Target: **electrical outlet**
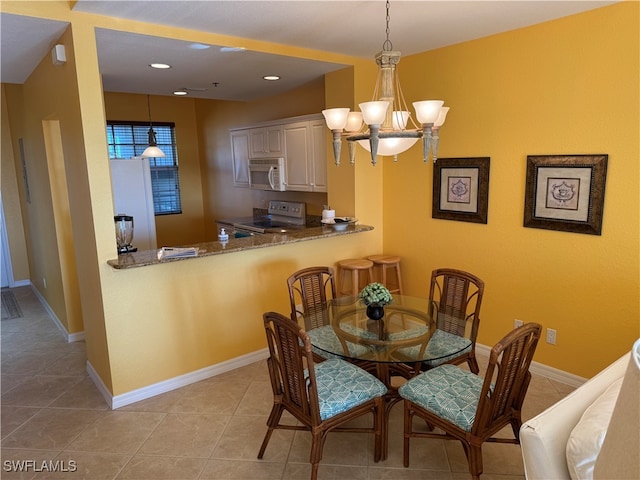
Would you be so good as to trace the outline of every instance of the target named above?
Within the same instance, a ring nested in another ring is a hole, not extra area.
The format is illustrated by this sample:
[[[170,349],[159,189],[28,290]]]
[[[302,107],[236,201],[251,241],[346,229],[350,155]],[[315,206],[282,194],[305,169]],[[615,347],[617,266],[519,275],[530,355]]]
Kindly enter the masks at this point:
[[[550,344],[555,345],[556,343],[556,335],[557,333],[555,329],[553,329],[547,328],[546,335],[546,342]]]
[[[523,321],[518,319],[514,319],[514,328],[517,328],[523,326],[524,322]]]

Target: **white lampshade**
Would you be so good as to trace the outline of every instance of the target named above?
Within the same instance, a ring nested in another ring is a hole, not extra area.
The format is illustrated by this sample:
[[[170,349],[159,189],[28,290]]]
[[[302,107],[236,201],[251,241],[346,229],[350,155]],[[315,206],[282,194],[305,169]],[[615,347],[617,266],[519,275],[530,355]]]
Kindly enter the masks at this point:
[[[387,109],[389,105],[389,101],[373,101],[369,102],[359,103],[360,110],[362,111],[364,122],[368,125],[381,125],[385,118]]]
[[[360,130],[362,126],[363,120],[363,116],[362,112],[357,112],[353,111],[348,113],[347,122],[345,129],[348,132],[356,132]]]
[[[404,152],[413,146],[417,142],[418,138],[381,138],[379,140],[377,154],[381,156],[393,156]],[[357,140],[358,144],[370,153],[370,144],[369,140]]]
[[[330,130],[338,130],[342,131],[347,124],[347,120],[349,112],[349,108],[333,108],[323,110],[322,113],[324,115],[327,125]]]
[[[447,114],[449,110],[449,107],[442,107],[439,114],[437,119],[434,124],[434,127],[440,127],[444,124]]]
[[[435,100],[429,100],[427,101],[423,101],[413,102],[413,105],[416,111],[417,118],[419,123],[424,124],[434,124],[438,118],[439,113],[445,101]]]
[[[165,157],[164,153],[161,149],[156,146],[148,146],[142,154],[141,157],[149,157],[153,158],[158,157]]]
[[[404,130],[406,127],[410,113],[409,111],[393,111],[392,116],[392,120],[393,130]]]

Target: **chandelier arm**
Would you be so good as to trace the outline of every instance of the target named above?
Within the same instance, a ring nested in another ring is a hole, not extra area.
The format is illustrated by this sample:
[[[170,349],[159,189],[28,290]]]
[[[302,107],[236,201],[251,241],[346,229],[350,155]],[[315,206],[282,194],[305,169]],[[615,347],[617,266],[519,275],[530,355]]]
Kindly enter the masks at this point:
[[[431,147],[432,134],[432,130],[430,125],[424,127],[423,136],[422,134],[423,144],[423,160],[426,164],[428,161],[429,151]]]
[[[333,150],[335,162],[335,165],[338,166],[340,165],[341,143],[341,138],[342,132],[339,130],[333,130]]]
[[[432,146],[431,144],[433,162],[434,164],[438,161],[437,160],[439,141],[439,128],[434,127],[432,133]]]
[[[356,145],[356,142],[354,141],[349,140],[348,142],[350,162],[351,166],[355,166]]]

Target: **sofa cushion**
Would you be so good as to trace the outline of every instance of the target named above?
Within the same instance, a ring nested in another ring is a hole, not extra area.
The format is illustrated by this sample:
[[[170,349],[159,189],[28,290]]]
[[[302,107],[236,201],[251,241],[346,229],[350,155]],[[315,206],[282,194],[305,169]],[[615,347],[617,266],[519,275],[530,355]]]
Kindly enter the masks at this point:
[[[571,433],[566,446],[566,452],[567,464],[571,478],[575,480],[593,479],[593,469],[599,452],[602,446],[621,386],[623,378],[620,378],[612,383],[584,412],[580,420]]]

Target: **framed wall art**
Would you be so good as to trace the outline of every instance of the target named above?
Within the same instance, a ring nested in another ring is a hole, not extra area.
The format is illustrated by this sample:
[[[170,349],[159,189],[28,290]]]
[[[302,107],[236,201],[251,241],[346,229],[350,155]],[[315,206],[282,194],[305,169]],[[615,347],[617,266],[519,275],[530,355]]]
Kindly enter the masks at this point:
[[[524,216],[524,226],[528,227],[597,235],[601,235],[605,186],[608,157],[605,153],[595,155],[551,155],[527,156],[527,165]]]
[[[474,157],[472,158],[438,158],[434,166],[432,218],[487,224],[488,202],[489,174],[490,157]]]

